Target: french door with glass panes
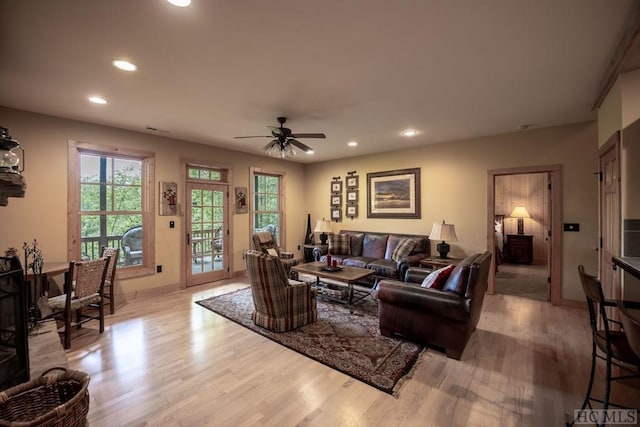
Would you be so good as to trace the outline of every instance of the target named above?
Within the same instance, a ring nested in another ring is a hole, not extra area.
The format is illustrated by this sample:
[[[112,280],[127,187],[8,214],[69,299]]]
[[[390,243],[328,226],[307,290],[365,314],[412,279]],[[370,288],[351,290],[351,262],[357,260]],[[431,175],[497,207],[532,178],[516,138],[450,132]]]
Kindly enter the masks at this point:
[[[228,277],[228,221],[227,217],[228,189],[223,185],[203,183],[188,183],[186,184],[187,192],[186,233],[187,286],[191,286],[224,279]]]

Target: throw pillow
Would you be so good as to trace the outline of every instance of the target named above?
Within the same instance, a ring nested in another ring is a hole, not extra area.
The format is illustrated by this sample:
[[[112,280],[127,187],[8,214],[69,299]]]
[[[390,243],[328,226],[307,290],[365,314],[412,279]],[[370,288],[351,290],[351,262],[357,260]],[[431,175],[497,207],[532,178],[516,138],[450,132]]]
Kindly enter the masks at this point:
[[[416,241],[412,239],[406,238],[402,238],[398,243],[393,252],[391,257],[394,261],[399,262],[407,258],[411,253],[416,245]]]
[[[350,234],[330,234],[328,240],[328,252],[333,255],[350,255]]]
[[[442,289],[444,285],[455,267],[456,266],[450,265],[445,267],[435,270],[426,277],[425,278],[420,286],[427,288]]]
[[[266,249],[268,254],[275,257],[278,257],[278,253],[276,249],[272,248],[268,248]]]

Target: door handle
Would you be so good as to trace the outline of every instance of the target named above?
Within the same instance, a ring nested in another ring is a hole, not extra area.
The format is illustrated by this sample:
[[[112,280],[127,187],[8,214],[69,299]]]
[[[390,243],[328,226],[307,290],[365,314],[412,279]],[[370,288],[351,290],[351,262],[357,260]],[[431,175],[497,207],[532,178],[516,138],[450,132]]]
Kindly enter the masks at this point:
[[[614,263],[612,263],[612,269],[613,271],[617,271],[617,265]]]
[[[186,236],[186,244],[189,245],[190,245],[190,233],[187,233]]]

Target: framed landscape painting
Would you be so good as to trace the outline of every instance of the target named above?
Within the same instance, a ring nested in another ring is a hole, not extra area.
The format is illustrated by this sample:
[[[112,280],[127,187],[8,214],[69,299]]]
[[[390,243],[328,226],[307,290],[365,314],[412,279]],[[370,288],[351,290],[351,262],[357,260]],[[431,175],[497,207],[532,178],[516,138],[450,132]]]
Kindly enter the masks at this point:
[[[407,169],[370,173],[367,174],[367,218],[421,218],[420,187],[420,168]]]

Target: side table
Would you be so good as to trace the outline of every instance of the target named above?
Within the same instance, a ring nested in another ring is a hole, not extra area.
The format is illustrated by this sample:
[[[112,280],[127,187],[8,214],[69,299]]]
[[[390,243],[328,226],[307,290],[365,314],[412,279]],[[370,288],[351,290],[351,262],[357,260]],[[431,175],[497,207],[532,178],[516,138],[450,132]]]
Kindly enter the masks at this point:
[[[462,260],[458,258],[446,258],[444,259],[435,257],[433,258],[425,258],[419,261],[420,265],[423,267],[429,268],[434,270],[451,265],[456,265]]]

